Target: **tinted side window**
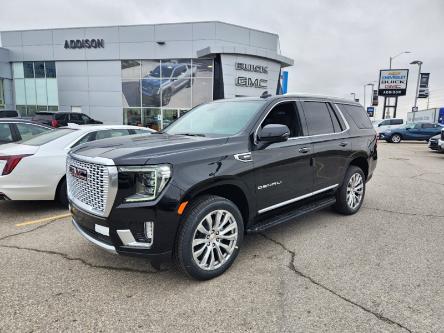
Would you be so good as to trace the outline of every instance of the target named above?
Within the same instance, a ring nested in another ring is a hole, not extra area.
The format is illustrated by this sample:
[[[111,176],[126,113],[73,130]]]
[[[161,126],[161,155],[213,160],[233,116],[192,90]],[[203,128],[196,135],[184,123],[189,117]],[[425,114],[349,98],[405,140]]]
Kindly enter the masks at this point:
[[[67,114],[60,114],[56,113],[55,115],[55,119],[58,120],[66,120]]]
[[[330,104],[327,104],[330,114],[333,124],[335,132],[340,132],[344,130],[345,128],[345,127],[337,113],[335,111]]]
[[[322,102],[302,102],[305,116],[307,122],[308,132],[309,135],[329,134],[335,132],[331,117],[326,103]]]
[[[75,121],[82,122],[82,119],[80,114],[73,113],[71,114],[70,115],[70,121]]]
[[[403,124],[403,120],[401,119],[391,119],[390,122],[391,125],[398,125]]]
[[[358,128],[363,129],[372,129],[373,127],[369,118],[363,107],[354,105],[341,104],[337,104],[341,110],[349,115]]]
[[[424,128],[434,128],[434,125],[430,123],[425,123],[421,126]]]
[[[0,123],[0,143],[5,143],[12,142],[13,140],[11,130],[9,124],[4,123]]]
[[[302,134],[300,123],[295,104],[294,102],[283,102],[277,104],[268,114],[262,123],[261,128],[269,124],[277,124],[286,125],[290,130],[290,137],[296,137]]]

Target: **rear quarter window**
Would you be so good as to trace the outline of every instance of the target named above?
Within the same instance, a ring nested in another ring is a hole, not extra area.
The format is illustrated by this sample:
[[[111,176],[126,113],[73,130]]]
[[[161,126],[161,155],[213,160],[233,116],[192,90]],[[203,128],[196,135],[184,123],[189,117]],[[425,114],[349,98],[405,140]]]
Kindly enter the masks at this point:
[[[13,141],[13,139],[9,124],[7,123],[0,123],[0,144],[4,143],[8,143]]]
[[[341,111],[342,111],[348,115],[359,129],[372,129],[373,127],[371,122],[366,112],[363,107],[355,105],[339,104],[337,104]]]

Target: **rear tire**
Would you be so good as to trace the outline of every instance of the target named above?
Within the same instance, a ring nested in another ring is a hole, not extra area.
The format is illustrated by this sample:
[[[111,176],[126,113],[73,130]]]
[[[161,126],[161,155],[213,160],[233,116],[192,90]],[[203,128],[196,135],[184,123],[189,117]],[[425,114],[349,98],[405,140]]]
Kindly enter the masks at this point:
[[[343,183],[336,193],[336,203],[333,208],[339,213],[346,215],[351,215],[356,213],[360,208],[363,202],[365,194],[366,186],[365,180],[365,176],[361,168],[353,165],[349,167],[346,173]]]
[[[182,220],[176,243],[175,258],[180,269],[191,277],[198,280],[208,280],[218,276],[228,270],[236,258],[243,240],[244,229],[243,218],[237,206],[229,200],[222,197],[211,195],[206,195],[196,199],[188,210],[186,216]]]
[[[64,207],[68,207],[69,203],[67,193],[67,187],[66,178],[64,177],[59,183],[56,195],[56,200]]]

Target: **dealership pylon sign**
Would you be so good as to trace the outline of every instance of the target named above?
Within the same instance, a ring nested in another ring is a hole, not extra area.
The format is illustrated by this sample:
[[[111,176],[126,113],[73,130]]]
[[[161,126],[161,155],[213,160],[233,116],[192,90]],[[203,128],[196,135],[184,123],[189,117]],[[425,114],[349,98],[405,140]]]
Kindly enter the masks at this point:
[[[386,70],[380,70],[379,84],[378,93],[379,96],[393,97],[400,96],[404,96],[406,95],[408,79],[408,75],[409,69],[388,69]]]

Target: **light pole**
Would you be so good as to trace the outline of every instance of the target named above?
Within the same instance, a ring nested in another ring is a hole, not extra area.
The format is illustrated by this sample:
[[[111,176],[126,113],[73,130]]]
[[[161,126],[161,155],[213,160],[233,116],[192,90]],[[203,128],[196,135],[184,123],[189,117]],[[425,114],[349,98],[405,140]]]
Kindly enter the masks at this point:
[[[409,51],[404,51],[394,56],[390,56],[389,67],[390,70],[392,67],[392,60],[403,54],[408,54],[412,52]]]
[[[415,114],[417,107],[417,102],[419,90],[420,83],[421,69],[423,62],[419,60],[415,60],[410,63],[412,65],[418,65],[419,68],[418,71],[417,86],[415,96],[414,109],[412,110],[413,112],[412,122],[414,122],[415,118]]]
[[[372,92],[373,94],[374,84],[372,83],[368,83],[363,85],[364,93],[364,108],[366,108],[366,87],[368,86],[372,86]]]
[[[393,114],[396,115],[397,101],[398,96],[394,97],[395,101],[395,102],[394,106],[391,102],[391,97],[385,96],[384,99],[384,103],[383,110],[382,119],[385,119],[386,115],[386,112],[390,110],[390,108],[394,108],[394,110]],[[409,51],[404,51],[392,56],[390,56],[389,61],[389,69],[392,69],[392,60],[404,54],[408,54],[412,52]]]

